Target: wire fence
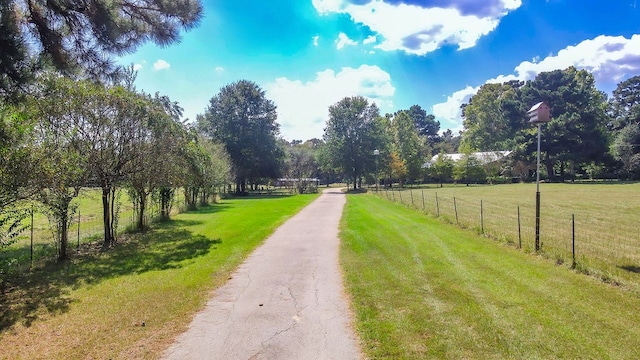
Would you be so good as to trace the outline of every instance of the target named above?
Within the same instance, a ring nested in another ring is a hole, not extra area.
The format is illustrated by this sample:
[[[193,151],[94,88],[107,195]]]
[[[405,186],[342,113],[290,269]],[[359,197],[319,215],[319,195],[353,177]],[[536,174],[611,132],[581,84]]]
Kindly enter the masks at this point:
[[[56,257],[58,252],[58,245],[55,232],[45,213],[36,206],[32,206],[28,217],[24,220],[25,227],[14,244],[0,252],[0,276],[6,276],[12,274],[18,274],[38,266]],[[68,235],[68,253],[83,251],[83,247],[92,244],[100,244],[104,236],[104,226],[99,198],[95,198],[95,193],[87,195],[90,201],[81,201],[75,210],[69,224]],[[121,235],[127,231],[134,229],[137,224],[137,211],[131,201],[127,199],[117,203],[116,233]],[[161,210],[158,203],[151,201],[145,211],[144,224],[150,224],[160,218]],[[176,214],[185,210],[185,206],[174,206],[171,214]]]
[[[558,211],[556,203],[545,208],[544,201],[541,206],[540,227],[540,253],[555,260],[559,264],[568,263],[582,271],[597,275],[608,281],[615,282],[630,282],[640,285],[640,242],[639,227],[632,223],[618,223],[614,226],[605,220],[596,218],[587,211],[579,209],[565,209]],[[442,220],[477,232],[489,237],[502,241],[531,252],[535,251],[535,202],[523,203],[518,205],[504,204],[498,200],[486,199],[474,199],[453,195],[449,192],[444,194],[432,189],[379,189],[378,195],[391,201],[397,202]]]

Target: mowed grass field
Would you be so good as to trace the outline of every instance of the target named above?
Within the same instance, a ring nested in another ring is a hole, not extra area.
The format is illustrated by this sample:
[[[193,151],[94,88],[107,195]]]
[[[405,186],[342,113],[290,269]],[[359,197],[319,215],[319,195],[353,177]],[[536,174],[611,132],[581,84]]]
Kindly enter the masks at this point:
[[[594,182],[590,183],[541,184],[541,215],[540,238],[544,254],[560,263],[572,264],[572,242],[574,238],[573,228],[575,228],[575,253],[579,268],[611,282],[631,282],[637,285],[640,271],[640,227],[637,221],[640,216],[640,183]],[[535,236],[535,184],[448,186],[440,188],[436,185],[398,191],[380,191],[381,196],[432,215],[438,214],[447,222],[458,223],[479,233],[483,230],[486,235],[518,246],[521,240],[524,251],[533,251]],[[520,233],[518,226],[518,209],[520,213]],[[575,225],[571,224],[575,216]]]
[[[634,359],[640,358],[640,298],[638,294],[568,269],[544,258],[442,222],[419,212],[369,194],[349,195],[341,226],[341,262],[356,318],[355,323],[367,357],[373,359]]]
[[[176,215],[174,221],[156,225],[149,233],[123,236],[118,246],[104,253],[78,255],[62,265],[52,265],[35,271],[7,284],[0,298],[0,359],[156,359],[171,343],[174,337],[185,330],[194,313],[202,308],[214,289],[223,284],[242,260],[282,223],[317,197],[317,194],[261,198],[224,200],[219,204],[196,211]]]

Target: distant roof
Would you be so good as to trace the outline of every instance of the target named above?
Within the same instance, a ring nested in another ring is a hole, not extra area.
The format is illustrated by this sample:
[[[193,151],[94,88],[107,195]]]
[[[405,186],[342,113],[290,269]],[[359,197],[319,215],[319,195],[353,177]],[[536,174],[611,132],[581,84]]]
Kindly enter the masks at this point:
[[[500,160],[505,157],[512,153],[512,151],[492,151],[490,152],[477,152],[471,153],[482,165],[494,162]],[[466,155],[463,153],[454,153],[450,154],[443,154],[444,157],[453,161],[456,162],[463,158]],[[423,167],[427,168],[431,166],[431,164],[437,161],[439,154],[432,157],[430,161],[426,163]]]

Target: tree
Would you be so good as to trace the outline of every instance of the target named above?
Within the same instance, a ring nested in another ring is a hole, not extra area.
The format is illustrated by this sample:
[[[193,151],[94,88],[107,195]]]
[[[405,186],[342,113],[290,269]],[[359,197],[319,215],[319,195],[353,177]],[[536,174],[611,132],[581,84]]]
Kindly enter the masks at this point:
[[[621,82],[617,86],[610,101],[610,112],[613,118],[612,126],[613,130],[619,130],[632,123],[640,123],[640,75],[638,75]]]
[[[405,176],[411,181],[416,179],[421,176],[422,170],[425,160],[425,145],[420,137],[412,119],[405,111],[400,111],[394,118],[392,124],[393,128],[395,149],[400,160],[404,163],[406,170]],[[404,176],[398,179],[402,188]]]
[[[457,181],[464,180],[465,184],[468,186],[470,182],[478,182],[483,180],[486,178],[486,174],[478,158],[469,151],[465,151],[461,159],[455,162],[453,169],[453,179]]]
[[[439,133],[440,127],[440,122],[435,120],[435,116],[431,114],[427,114],[425,110],[418,105],[412,105],[406,112],[413,121],[420,136],[426,138],[426,142],[431,148],[440,141]]]
[[[274,178],[278,176],[284,155],[283,150],[278,146],[277,139],[279,132],[279,125],[276,121],[277,116],[275,103],[265,97],[265,93],[256,83],[246,80],[241,80],[221,88],[219,93],[212,98],[204,115],[198,117],[198,128],[212,138],[223,143],[232,161],[236,184],[236,193],[245,193],[247,181],[262,178]]]
[[[217,188],[224,186],[229,182],[231,173],[231,163],[223,145],[203,136],[194,131],[190,135],[190,140],[183,148],[183,161],[180,162],[184,171],[183,176],[183,182],[186,204],[189,209],[197,209],[198,198],[201,205],[206,205],[210,194],[214,194]]]
[[[640,179],[640,124],[636,123],[630,123],[620,130],[613,143],[612,150],[616,159],[622,162],[622,177],[636,180]]]
[[[330,162],[331,167],[338,170],[352,180],[354,189],[358,187],[358,180],[369,171],[373,171],[375,164],[373,149],[385,147],[384,140],[384,118],[379,119],[379,109],[374,103],[369,104],[366,98],[359,96],[354,97],[345,97],[337,103],[329,107],[329,117],[327,121],[323,137],[326,143],[326,160]]]
[[[314,153],[313,142],[308,141],[304,143],[294,141],[287,145],[286,151],[287,155],[286,162],[286,173],[289,178],[296,180],[297,189],[298,193],[306,193],[310,187],[310,183],[309,178],[316,177],[318,172],[318,164]]]
[[[436,143],[433,149],[434,152],[454,153],[457,151],[461,141],[461,135],[453,135],[452,129],[446,129],[442,134],[438,143]]]
[[[34,126],[32,119],[24,109],[19,109],[0,100],[0,249],[13,243],[23,228],[21,221],[28,213],[15,206],[17,202],[32,195],[36,188],[33,183],[34,177],[32,176],[37,165],[32,156],[30,141]]]
[[[475,95],[471,97],[468,103],[463,105],[463,124],[465,129],[462,138],[463,142],[480,151],[497,151],[510,149],[514,148],[514,135],[523,128],[524,110],[519,98],[519,89],[524,83],[514,81],[501,84],[484,84]]]
[[[627,178],[636,179],[640,179],[640,76],[635,76],[618,84],[617,88],[613,92],[613,96],[610,102],[610,112],[613,118],[612,127],[614,139],[612,150],[614,157],[622,163],[622,176]]]
[[[0,88],[0,95],[11,94],[30,80],[34,71],[42,67],[40,59],[51,64],[58,70],[66,74],[76,73],[80,70],[86,74],[96,77],[115,74],[115,65],[108,55],[122,55],[135,50],[143,43],[150,40],[159,45],[166,46],[179,40],[180,29],[189,29],[197,25],[202,15],[202,6],[199,0],[119,0],[115,1],[99,0],[73,1],[53,0],[49,1],[33,0],[0,0]]]
[[[428,171],[431,176],[436,179],[436,181],[440,183],[440,187],[442,187],[444,182],[452,178],[453,173],[454,163],[451,159],[446,156],[444,151],[441,151],[437,157],[435,162],[431,164]]]
[[[78,123],[82,122],[83,110],[87,94],[83,92],[86,88],[77,86],[76,82],[51,73],[43,82],[43,88],[41,93],[32,98],[34,112],[33,116],[39,120],[34,132],[36,146],[32,147],[39,164],[36,174],[36,180],[39,190],[35,198],[45,206],[45,212],[54,227],[58,246],[58,260],[62,261],[67,258],[69,224],[78,206],[71,203],[79,194],[81,187],[86,184],[88,173],[87,159],[86,154],[82,151],[81,140],[76,127]]]
[[[604,161],[608,150],[608,138],[606,132],[606,125],[609,120],[606,114],[607,103],[606,96],[595,88],[595,81],[592,74],[585,70],[578,70],[572,66],[564,70],[557,70],[539,73],[535,79],[522,87],[522,101],[528,108],[540,101],[546,101],[552,109],[552,121],[543,127],[543,132],[541,148],[544,154],[544,161],[547,168],[547,173],[550,178],[554,178],[554,167],[559,171],[561,180],[564,180],[567,167],[572,168],[585,164]],[[537,141],[537,130],[523,119],[522,123],[528,127],[523,130],[525,135],[529,153],[535,152]]]
[[[145,217],[149,196],[161,188],[173,188],[177,185],[176,174],[180,165],[178,158],[180,150],[186,140],[186,131],[180,121],[182,110],[178,105],[165,96],[160,96],[157,92],[154,96],[142,94],[146,109],[146,115],[137,129],[139,142],[131,149],[136,153],[131,162],[131,171],[127,179],[127,184],[129,188],[129,194],[134,204],[134,208],[137,212],[137,219],[136,229],[141,230],[146,228]],[[162,211],[162,215],[169,216]]]
[[[147,123],[148,110],[146,99],[142,96],[120,85],[108,87],[87,81],[77,81],[75,87],[80,100],[84,104],[81,114],[76,118],[75,129],[78,135],[80,151],[86,157],[92,185],[100,187],[102,191],[104,237],[103,247],[108,247],[115,242],[118,217],[116,202],[117,188],[138,171],[135,160],[139,153],[136,148],[144,142],[145,133],[144,129]]]

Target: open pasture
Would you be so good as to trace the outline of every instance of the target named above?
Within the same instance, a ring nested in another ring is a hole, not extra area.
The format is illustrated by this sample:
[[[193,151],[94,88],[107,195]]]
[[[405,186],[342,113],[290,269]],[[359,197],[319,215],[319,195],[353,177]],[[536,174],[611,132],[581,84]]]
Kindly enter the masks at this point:
[[[607,281],[639,283],[640,271],[640,227],[636,221],[640,216],[640,183],[595,182],[591,183],[541,184],[541,214],[540,237],[542,253],[560,263],[572,265],[572,242],[575,237],[576,266],[581,270],[595,275]],[[451,185],[440,188],[436,184],[425,187],[388,190],[380,190],[379,195],[393,201],[399,202],[429,214],[489,236],[521,247],[526,251],[534,250],[535,232],[535,184],[508,184],[504,185]]]

